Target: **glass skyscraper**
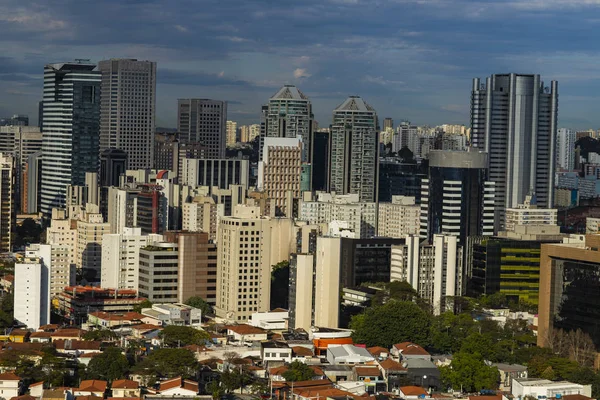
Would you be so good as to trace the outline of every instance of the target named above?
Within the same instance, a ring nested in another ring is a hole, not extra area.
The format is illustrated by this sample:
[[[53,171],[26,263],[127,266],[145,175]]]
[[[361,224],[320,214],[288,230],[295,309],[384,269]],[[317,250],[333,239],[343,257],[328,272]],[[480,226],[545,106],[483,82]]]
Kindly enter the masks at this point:
[[[43,113],[42,173],[40,210],[47,217],[51,215],[52,208],[65,206],[66,185],[85,185],[85,172],[98,172],[100,97],[101,74],[96,69],[96,65],[85,60],[80,60],[68,63],[47,64],[44,69]]]

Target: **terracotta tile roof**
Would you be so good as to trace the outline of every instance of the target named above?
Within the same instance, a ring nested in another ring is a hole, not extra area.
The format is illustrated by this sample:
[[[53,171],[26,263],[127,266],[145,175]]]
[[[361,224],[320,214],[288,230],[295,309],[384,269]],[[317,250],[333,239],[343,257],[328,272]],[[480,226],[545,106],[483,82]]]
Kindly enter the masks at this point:
[[[29,385],[29,388],[36,387],[44,384],[44,381],[39,381],[41,382],[36,382]]]
[[[388,358],[378,363],[384,370],[389,371],[406,371],[408,370],[404,367],[403,367],[401,363],[395,361],[389,358]]]
[[[473,396],[469,396],[469,400],[500,400],[502,399],[502,395],[500,394],[496,395],[489,395]],[[584,399],[580,399],[578,400],[590,399],[583,395]]]
[[[375,367],[364,367],[358,366],[356,367],[355,368],[356,374],[359,376],[364,376],[375,377],[380,376],[380,372],[379,368]]]
[[[85,332],[85,331],[80,329],[74,328],[68,328],[64,329],[59,329],[54,332],[52,332],[52,337],[64,337],[77,338],[81,338]]]
[[[28,342],[22,343],[12,342],[2,343],[2,350],[4,351],[13,350],[22,352],[27,351],[41,351],[44,345],[43,343],[34,343]]]
[[[191,380],[185,379],[183,382],[183,388],[188,390],[193,391],[197,393],[199,392],[199,383]]]
[[[51,337],[51,332],[47,332],[43,331],[42,332],[38,331],[39,332],[33,332],[30,336],[30,338],[46,338],[50,339],[52,336]]]
[[[140,384],[136,381],[125,379],[120,379],[122,380],[117,380],[112,382],[111,388],[114,389],[138,389]]]
[[[38,331],[42,331],[55,330],[59,329],[59,325],[57,324],[45,324],[47,325],[43,325],[38,328]]]
[[[83,382],[82,380],[78,389],[79,391],[100,392],[105,392],[107,387],[107,381],[99,380],[84,380]]]
[[[0,374],[0,380],[3,381],[19,381],[22,379],[14,373],[12,372],[8,372]]]
[[[193,344],[183,347],[193,352],[204,352],[213,351],[205,346],[201,346]]]
[[[97,352],[93,353],[86,353],[80,354],[76,357],[79,358],[92,358],[101,354],[100,352]]]
[[[346,396],[354,398],[355,397],[352,393],[338,389],[334,388],[320,388],[316,389],[294,389],[293,393],[300,397],[309,398],[317,398],[342,397],[346,397]]]
[[[242,324],[238,325],[230,325],[226,326],[226,330],[231,330],[239,335],[243,335],[258,334],[266,333],[266,331],[260,328],[254,327],[250,325],[245,324]]]
[[[6,275],[2,278],[5,279],[6,281],[13,282],[14,280],[14,275]]]
[[[88,314],[102,320],[109,321],[130,321],[141,320],[147,316],[136,312],[116,313],[111,313],[100,311],[96,312]]]
[[[406,355],[424,355],[429,356],[430,354],[424,349],[420,346],[420,345],[409,342],[402,342],[404,343],[395,344],[394,346],[401,354]]]
[[[367,351],[372,355],[376,357],[381,356],[379,355],[383,353],[385,354],[389,354],[389,349],[383,348],[385,347],[376,346],[375,347],[371,347],[367,348]]]
[[[78,396],[75,396],[75,400],[97,400],[102,398],[100,396],[90,395],[82,395]]]
[[[281,308],[276,308],[272,310],[270,311],[272,312],[287,312],[288,310]]]
[[[299,346],[295,346],[293,347],[292,348],[292,352],[294,356],[298,356],[311,357],[314,355],[312,350],[309,349],[305,347]]]
[[[422,387],[416,386],[403,386],[399,388],[403,395],[412,396],[416,396],[423,395],[428,396],[428,392],[424,389]]]
[[[155,325],[151,324],[138,324],[136,325],[132,325],[131,328],[133,330],[145,331],[149,331],[158,329],[162,329],[162,327],[160,326]]]
[[[37,400],[37,398],[27,394],[25,395],[18,396],[12,397],[11,396],[10,400]]]
[[[165,391],[170,389],[177,388],[181,387],[182,383],[182,377],[177,377],[169,380],[163,381],[161,382],[159,387],[159,391]]]
[[[584,395],[578,394],[574,394],[572,395],[564,395],[563,394],[562,399],[567,400],[591,400],[593,399]]]
[[[10,332],[9,336],[27,336],[31,334],[31,332],[25,329],[14,329]]]
[[[59,339],[52,342],[52,343],[56,349],[65,350],[100,350],[100,345],[101,347],[102,342],[98,341],[70,340]]]

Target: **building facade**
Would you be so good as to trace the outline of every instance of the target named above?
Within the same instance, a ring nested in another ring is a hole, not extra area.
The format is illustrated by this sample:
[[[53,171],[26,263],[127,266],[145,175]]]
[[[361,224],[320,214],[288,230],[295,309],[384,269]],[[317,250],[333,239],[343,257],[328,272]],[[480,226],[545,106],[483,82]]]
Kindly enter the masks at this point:
[[[14,293],[19,295],[15,296],[14,309],[14,319],[23,324],[30,329],[36,330],[41,326],[50,323],[50,309],[49,272],[47,267],[40,258],[32,254],[28,254],[22,262],[15,265]]]
[[[179,252],[177,243],[160,242],[151,244],[139,250],[139,295],[154,303],[176,303],[178,300],[178,260]]]
[[[40,210],[46,217],[50,217],[52,208],[65,206],[66,185],[84,185],[86,172],[96,172],[98,168],[99,144],[100,96],[101,73],[96,68],[96,64],[81,62],[49,64],[44,67],[44,92],[43,103],[44,117],[42,150],[43,154]]]
[[[223,101],[206,99],[178,99],[178,132],[181,140],[192,143],[192,142],[199,143],[205,146],[205,157],[212,159],[221,159],[225,158],[226,144],[227,103]]]
[[[474,78],[471,99],[471,146],[488,153],[489,180],[495,183],[496,191],[496,205],[500,212],[500,227],[504,225],[503,209],[512,208],[523,203],[527,194],[535,194],[540,207],[553,208],[554,182],[558,103],[558,84],[554,80],[547,88],[538,75],[511,74],[494,74],[483,83],[479,78]]]
[[[180,182],[185,185],[194,186],[202,186],[215,187],[221,189],[228,189],[230,185],[241,185],[247,189],[249,184],[249,160],[235,159],[182,159],[182,169],[180,177]]]
[[[407,235],[414,235],[419,234],[420,228],[420,218],[421,210],[420,206],[415,204],[415,197],[393,196],[391,203],[384,203],[380,202],[378,206],[378,214],[377,235],[381,237],[403,238]]]
[[[100,151],[114,148],[122,150],[127,153],[130,169],[145,169],[153,167],[156,102],[156,62],[131,59],[112,59],[99,62],[98,67],[102,75],[101,94],[100,139]]]
[[[362,99],[356,95],[347,99],[334,110],[331,131],[330,169],[330,190],[340,194],[358,194],[361,202],[377,202],[378,185],[379,140],[378,139],[379,125],[376,111]]]
[[[556,167],[564,170],[571,171],[575,169],[575,151],[576,133],[574,130],[566,128],[561,128],[557,130],[556,149],[556,156],[557,158]]]
[[[15,178],[13,174],[15,167],[15,160],[12,155],[4,154],[0,153],[0,252],[8,252],[12,251],[13,240],[12,236],[15,225],[15,218],[16,210],[14,188],[15,182]]]

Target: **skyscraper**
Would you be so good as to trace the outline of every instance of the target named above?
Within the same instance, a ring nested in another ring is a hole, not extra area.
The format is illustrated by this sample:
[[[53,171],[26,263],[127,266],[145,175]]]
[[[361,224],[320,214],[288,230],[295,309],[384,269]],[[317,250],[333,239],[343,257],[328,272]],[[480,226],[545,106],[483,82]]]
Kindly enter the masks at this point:
[[[523,203],[527,194],[535,194],[538,206],[550,209],[553,205],[554,175],[556,159],[555,154],[555,139],[557,131],[558,85],[556,81],[552,81],[550,87],[546,87],[538,75],[512,74],[491,75],[483,85],[478,77],[473,80],[471,104],[472,145],[488,154],[489,179],[495,183],[497,206],[500,210],[500,224],[503,226],[505,208],[512,208]]]
[[[295,138],[299,135],[302,139],[303,146],[302,159],[303,162],[310,162],[310,146],[313,116],[311,103],[307,96],[303,93],[294,85],[285,85],[275,94],[270,99],[265,113],[266,133],[266,137],[278,137]]]
[[[66,185],[84,185],[86,172],[96,172],[98,167],[99,140],[100,94],[101,73],[96,70],[96,65],[83,60],[67,63],[47,64],[44,69],[43,126],[43,140],[42,149],[43,155],[40,211],[49,218],[53,207],[65,207]]]
[[[311,157],[312,171],[312,191],[328,191],[329,184],[330,142],[330,132],[327,130],[321,130],[313,132]]]
[[[351,193],[358,194],[360,201],[367,202],[377,201],[379,145],[378,140],[379,125],[376,110],[359,97],[351,96],[333,111],[333,123],[331,128],[330,173],[330,190],[340,194],[347,194]]]
[[[385,130],[389,129],[393,129],[394,124],[393,119],[388,117],[384,119],[384,124],[383,129]]]
[[[191,142],[199,142],[205,146],[205,158],[225,158],[226,140],[227,103],[223,101],[206,99],[178,99],[178,132],[182,141]]]
[[[101,95],[100,142],[100,152],[110,148],[117,148],[125,151],[128,155],[129,169],[145,169],[153,167],[155,124],[156,83],[156,63],[149,61],[139,61],[135,59],[112,59],[99,62],[98,67],[102,74]]]
[[[8,252],[12,251],[12,233],[14,228],[15,200],[13,189],[15,181],[13,173],[15,166],[15,162],[13,156],[0,153],[0,252]]]
[[[558,129],[557,138],[556,154],[557,156],[557,167],[570,171],[574,169],[575,161],[575,151],[576,133],[574,130],[565,128]]]

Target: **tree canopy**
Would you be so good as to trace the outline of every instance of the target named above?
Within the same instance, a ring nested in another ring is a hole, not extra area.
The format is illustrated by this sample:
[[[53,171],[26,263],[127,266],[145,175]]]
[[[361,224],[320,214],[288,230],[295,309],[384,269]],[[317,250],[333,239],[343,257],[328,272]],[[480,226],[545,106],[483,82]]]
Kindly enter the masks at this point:
[[[125,378],[130,366],[126,356],[122,352],[120,348],[116,347],[108,347],[101,353],[93,357],[90,361],[87,368],[87,377],[90,379],[96,379],[105,380],[111,382],[114,380]]]
[[[142,375],[152,375],[158,377],[170,378],[180,376],[187,378],[193,376],[197,365],[195,356],[190,350],[182,348],[161,348],[153,351],[139,363],[135,366],[135,371]]]
[[[164,344],[169,347],[178,347],[190,345],[203,345],[211,337],[204,331],[187,326],[182,326],[170,325],[165,327],[160,334]]]
[[[289,309],[289,261],[285,260],[276,264],[272,267],[271,278],[271,286],[270,307],[271,309],[280,308]]]
[[[484,358],[478,353],[473,353],[459,352],[454,355],[450,366],[445,366],[440,368],[442,381],[446,386],[451,387],[455,390],[461,389],[467,392],[479,391],[485,389],[497,389],[500,376],[497,368],[485,365]]]
[[[133,307],[133,311],[136,312],[141,313],[142,309],[147,308],[151,308],[153,304],[152,302],[148,300],[145,300],[140,303],[136,305]]]
[[[315,374],[313,370],[309,366],[304,363],[297,361],[293,361],[288,367],[288,368],[282,375],[285,380],[291,382],[311,380]]]
[[[213,310],[211,305],[205,301],[202,297],[198,296],[193,296],[186,300],[184,304],[185,304],[192,307],[200,309],[202,312],[202,316],[211,315],[213,314]]]
[[[392,345],[400,342],[409,341],[425,346],[428,344],[431,321],[431,316],[422,309],[415,303],[407,301],[389,301],[385,305],[369,308],[363,313],[352,317],[350,326],[354,331],[352,336],[355,342],[365,344],[368,346],[382,346],[388,348],[392,347]]]

